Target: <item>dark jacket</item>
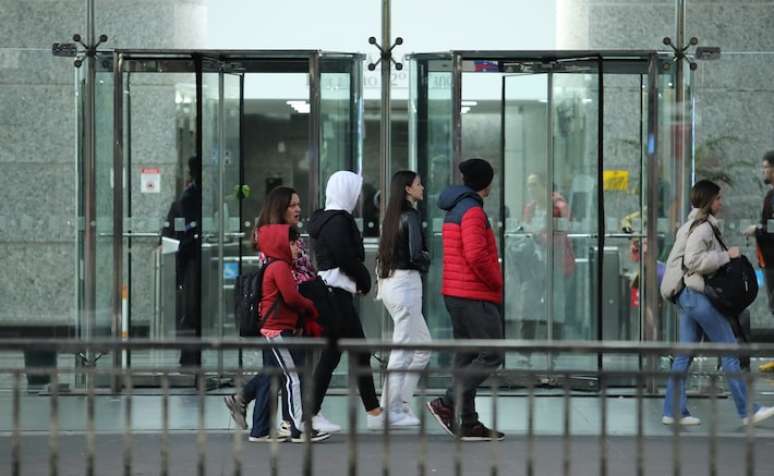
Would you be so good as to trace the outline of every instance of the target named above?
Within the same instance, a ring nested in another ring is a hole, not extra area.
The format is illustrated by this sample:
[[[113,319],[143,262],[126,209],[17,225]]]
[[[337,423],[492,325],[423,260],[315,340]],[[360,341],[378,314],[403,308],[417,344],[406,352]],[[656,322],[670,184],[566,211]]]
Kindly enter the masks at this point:
[[[416,270],[423,273],[427,272],[430,264],[430,256],[426,248],[424,236],[421,225],[421,220],[418,211],[412,208],[401,213],[399,227],[399,235],[395,245],[393,262],[396,269]]]
[[[495,237],[483,207],[483,199],[473,190],[466,186],[453,186],[446,189],[439,198],[439,207],[447,212],[444,221],[442,230],[443,258],[442,294],[447,296],[486,301],[498,304],[502,302],[503,277],[498,259]]]
[[[762,210],[760,225],[756,230],[756,241],[758,249],[759,264],[763,268],[774,269],[774,233],[767,232],[767,224],[769,219],[774,219],[774,187],[766,195],[764,199]]]
[[[317,264],[318,270],[323,271],[338,268],[347,276],[354,281],[359,292],[366,294],[370,291],[371,285],[370,273],[364,265],[365,255],[362,236],[351,214],[342,210],[320,210],[315,211],[310,219],[308,230],[312,241],[312,247]]]
[[[262,299],[260,305],[260,312],[267,319],[262,328],[269,330],[294,330],[302,327],[301,316],[306,316],[316,319],[318,314],[313,302],[300,294],[298,290],[298,286],[291,272],[292,259],[288,235],[290,225],[284,224],[262,226],[258,231],[260,237],[259,244],[260,251],[272,260],[264,272],[262,287]],[[280,302],[278,309],[270,315],[266,315],[279,298]]]

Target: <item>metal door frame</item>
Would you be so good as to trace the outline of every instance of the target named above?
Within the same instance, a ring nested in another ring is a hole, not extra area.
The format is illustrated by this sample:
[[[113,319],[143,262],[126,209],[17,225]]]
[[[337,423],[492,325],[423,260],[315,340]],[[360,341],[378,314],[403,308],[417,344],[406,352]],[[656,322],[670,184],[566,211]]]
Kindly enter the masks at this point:
[[[659,175],[658,152],[659,134],[658,99],[659,87],[658,76],[672,60],[670,54],[653,50],[636,50],[520,51],[469,51],[460,50],[436,53],[415,53],[408,57],[419,62],[436,60],[449,63],[448,70],[452,72],[452,129],[451,133],[452,171],[455,180],[461,179],[455,167],[462,159],[462,75],[465,71],[465,61],[472,60],[493,61],[499,64],[524,62],[549,63],[569,60],[586,59],[592,62],[596,61],[599,80],[598,141],[597,159],[598,163],[599,205],[604,206],[601,178],[604,138],[603,122],[604,116],[604,74],[638,74],[647,78],[647,104],[644,112],[648,118],[645,142],[645,153],[646,167],[642,172],[648,176],[648,186],[646,191],[647,225],[645,236],[639,236],[648,240],[649,253],[646,260],[641,261],[641,270],[646,285],[640,287],[645,291],[641,298],[645,305],[640,312],[642,341],[658,340],[658,289],[656,273],[656,262],[659,254],[657,235],[658,179]],[[598,219],[598,250],[597,265],[601,268],[606,233],[604,213]],[[602,306],[597,305],[597,320],[598,334],[601,330]],[[601,286],[597,286],[597,303],[601,303]],[[429,74],[429,69],[420,67],[420,74]],[[546,179],[549,184],[553,179],[553,173]],[[553,135],[549,129],[549,142]]]
[[[114,92],[113,103],[113,164],[114,176],[113,199],[113,266],[112,333],[116,336],[120,335],[123,316],[122,290],[124,283],[124,238],[132,238],[124,230],[123,223],[125,186],[122,173],[125,167],[124,146],[124,73],[142,73],[143,69],[132,70],[132,63],[162,61],[182,65],[180,70],[161,69],[157,72],[188,72],[196,75],[197,91],[196,135],[197,152],[201,157],[202,141],[201,80],[203,72],[203,59],[221,63],[241,63],[249,67],[243,72],[263,72],[261,66],[274,64],[277,72],[285,71],[280,67],[284,62],[293,63],[306,62],[306,70],[309,76],[309,149],[310,171],[308,187],[309,191],[310,209],[319,207],[319,181],[321,102],[321,59],[350,61],[354,64],[365,59],[364,55],[357,53],[322,52],[318,50],[188,50],[166,49],[118,49],[112,51],[111,56],[103,55],[101,67],[107,72],[112,66]],[[362,119],[362,113],[359,109],[362,105],[362,75],[357,67],[350,70],[352,100],[358,102],[352,110],[352,119]],[[361,168],[362,145],[353,139],[350,156],[354,163],[349,166]],[[121,355],[116,353],[112,365],[120,367],[123,363]],[[221,67],[219,85],[222,94],[223,82],[223,70]],[[352,124],[353,128],[360,130],[360,125]],[[192,61],[193,68],[184,64]],[[244,95],[243,84],[239,95]],[[220,228],[219,236],[225,231]],[[219,305],[222,312],[222,301]],[[222,235],[219,240],[222,245]]]

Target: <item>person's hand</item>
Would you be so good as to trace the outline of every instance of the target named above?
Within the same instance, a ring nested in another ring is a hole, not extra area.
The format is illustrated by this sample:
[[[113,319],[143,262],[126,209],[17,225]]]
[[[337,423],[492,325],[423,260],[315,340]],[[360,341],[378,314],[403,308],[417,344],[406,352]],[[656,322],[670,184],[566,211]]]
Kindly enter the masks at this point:
[[[323,328],[317,321],[313,320],[307,320],[304,325],[304,335],[314,337],[319,337],[323,335]]]
[[[736,258],[740,256],[740,251],[738,247],[732,247],[728,249],[728,254],[731,259]]]
[[[307,314],[309,318],[313,320],[317,320],[319,316],[319,312],[316,307],[313,307]]]
[[[755,235],[757,229],[757,225],[751,225],[749,226],[742,231],[744,235],[749,237]]]

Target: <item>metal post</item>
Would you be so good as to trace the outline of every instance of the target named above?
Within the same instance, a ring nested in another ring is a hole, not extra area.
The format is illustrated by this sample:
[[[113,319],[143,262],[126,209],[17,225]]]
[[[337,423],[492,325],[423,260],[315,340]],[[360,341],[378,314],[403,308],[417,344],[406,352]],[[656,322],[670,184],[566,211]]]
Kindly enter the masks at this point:
[[[553,340],[554,304],[554,242],[555,225],[553,214],[553,186],[555,179],[556,166],[554,144],[555,131],[554,108],[554,72],[549,72],[547,78],[547,141],[546,145],[547,157],[546,183],[545,210],[546,220],[545,227],[547,239],[546,244],[545,274],[546,278],[546,295],[545,309],[547,321],[547,340]],[[553,369],[553,363],[552,354],[546,355],[548,368]]]
[[[452,159],[452,178],[455,182],[461,179],[461,175],[455,166],[462,161],[462,124],[461,113],[462,91],[462,74],[463,62],[461,53],[454,53],[452,60],[453,61],[452,84],[452,148],[453,152]]]
[[[92,339],[96,323],[96,171],[95,108],[95,97],[96,63],[94,55],[87,55],[86,59],[87,75],[84,100],[83,135],[84,142],[83,153],[83,282],[84,289],[83,294],[83,338]],[[86,0],[86,15],[87,31],[86,35],[87,45],[91,47],[96,44],[95,29],[94,0]],[[88,364],[94,361],[93,352],[88,351],[86,355]]]
[[[659,255],[657,231],[659,195],[658,133],[658,55],[652,54],[650,58],[648,70],[647,119],[646,154],[647,192],[646,231],[648,250],[647,256],[641,256],[645,263],[644,270],[644,287],[641,281],[641,299],[645,306],[642,332],[643,340],[648,341],[655,341],[659,339],[659,288],[657,278],[657,259]],[[648,355],[645,360],[645,366],[648,371],[655,371],[657,367],[656,357]],[[658,389],[656,379],[649,376],[647,380],[647,388],[649,393],[656,393]]]
[[[225,214],[226,210],[225,197],[225,139],[225,81],[224,66],[221,62],[219,66],[218,81],[218,118],[217,123],[218,145],[218,232],[217,236],[218,244],[218,268],[217,315],[218,337],[222,339],[224,335],[224,317],[225,313],[224,292],[225,281],[223,273],[224,265],[224,252],[226,221]],[[223,354],[221,350],[218,354],[218,369],[222,370]]]
[[[328,177],[321,177],[321,149],[320,145],[321,141],[321,80],[320,57],[319,52],[316,52],[309,57],[309,101],[310,105],[309,124],[309,145],[310,175],[309,180],[311,209],[314,210],[325,205],[324,200],[320,200],[322,192],[325,186],[323,181]]]
[[[123,176],[124,161],[123,154],[123,101],[124,97],[123,84],[123,54],[115,52],[113,56],[114,63],[113,80],[114,91],[113,104],[113,209],[113,279],[112,283],[113,293],[113,302],[112,335],[117,336],[121,333],[123,314],[123,193],[124,189]],[[115,349],[113,356],[113,368],[121,368],[123,353]],[[121,382],[114,374],[111,383],[112,391],[117,392],[120,388]]]
[[[691,127],[685,127],[690,119],[686,102],[686,90],[684,61],[679,59],[675,63],[675,109],[674,120],[677,126],[675,130],[674,158],[676,167],[676,188],[678,208],[675,218],[678,222],[682,222],[686,217],[690,209],[688,201],[688,192],[691,182],[691,173],[692,167],[690,162],[691,158],[687,151],[692,140],[691,133]],[[686,13],[686,0],[676,0],[676,43],[680,49],[685,45]]]
[[[380,215],[378,224],[381,224],[389,197],[390,164],[391,156],[391,62],[389,57],[382,57],[381,66],[381,112],[380,135],[379,189],[381,193],[381,202],[385,205],[379,207]],[[382,44],[385,51],[392,43],[390,27],[391,23],[390,0],[382,0]]]

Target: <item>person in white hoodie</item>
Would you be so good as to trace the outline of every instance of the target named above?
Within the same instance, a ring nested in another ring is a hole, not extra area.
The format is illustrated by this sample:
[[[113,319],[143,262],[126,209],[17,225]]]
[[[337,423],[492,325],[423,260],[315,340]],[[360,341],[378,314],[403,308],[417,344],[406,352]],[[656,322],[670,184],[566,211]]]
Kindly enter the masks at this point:
[[[704,293],[704,277],[713,273],[732,259],[740,256],[739,247],[732,247],[725,250],[716,237],[718,222],[716,217],[722,206],[720,186],[708,180],[700,180],[691,189],[691,201],[693,208],[686,222],[678,229],[674,245],[668,257],[666,271],[660,289],[663,297],[677,304],[679,317],[679,338],[681,343],[698,343],[703,335],[713,342],[722,343],[737,343],[736,338],[728,321],[712,304]],[[688,409],[684,378],[675,377],[668,380],[664,403],[662,420],[663,424],[700,425],[700,419],[691,415]],[[766,407],[756,404],[752,405],[753,414],[751,418],[747,415],[747,389],[743,379],[736,377],[728,377],[728,386],[743,424],[757,423],[774,415],[774,407]],[[681,353],[675,357],[671,371],[676,374],[685,373],[690,365],[691,356]],[[722,369],[731,374],[740,372],[740,363],[738,357],[730,355],[721,357]],[[673,413],[676,408],[680,413],[677,419]]]
[[[326,189],[326,205],[324,210],[317,210],[310,219],[308,228],[318,268],[318,274],[331,289],[338,316],[335,321],[327,323],[327,334],[332,344],[322,354],[314,375],[315,390],[313,428],[325,432],[334,432],[342,430],[340,426],[331,422],[320,412],[333,372],[338,365],[341,357],[341,352],[336,346],[336,341],[341,338],[365,339],[365,335],[354,301],[354,295],[366,295],[371,289],[371,276],[364,264],[365,256],[362,236],[352,215],[360,195],[363,177],[348,171],[337,171],[329,178]],[[372,372],[358,375],[357,383],[360,396],[366,411],[369,428],[378,429],[383,423],[383,412],[377,397]],[[370,368],[370,354],[364,353],[358,356],[356,364],[361,370]]]

